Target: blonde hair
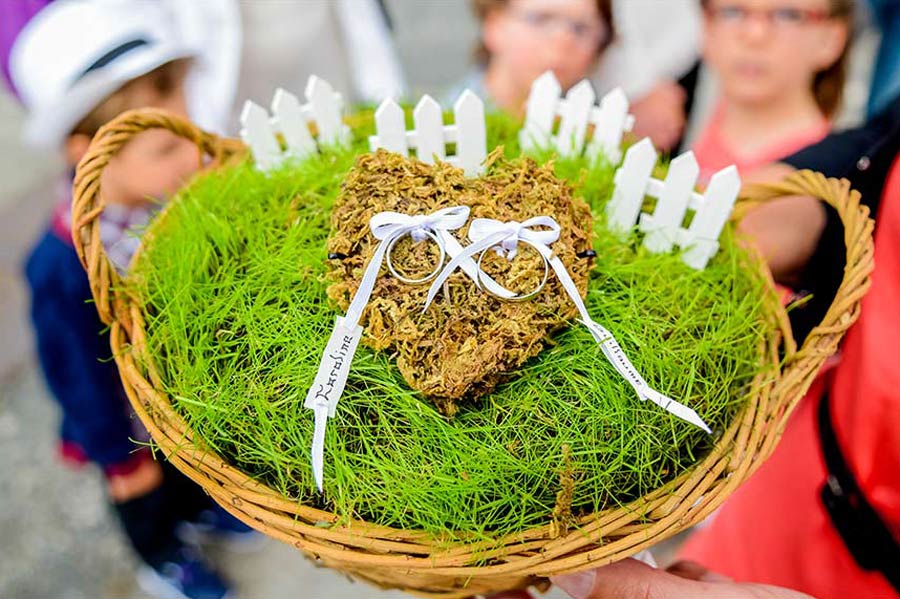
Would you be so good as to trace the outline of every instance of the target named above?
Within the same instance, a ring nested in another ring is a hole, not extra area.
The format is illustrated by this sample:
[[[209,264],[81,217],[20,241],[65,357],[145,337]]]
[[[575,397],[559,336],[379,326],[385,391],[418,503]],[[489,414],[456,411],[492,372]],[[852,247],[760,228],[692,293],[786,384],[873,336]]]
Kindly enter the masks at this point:
[[[597,52],[598,56],[611,44],[615,36],[615,31],[611,0],[596,0],[597,9],[608,33],[606,37],[598,47]],[[479,23],[483,23],[490,13],[507,8],[510,0],[472,0],[472,9]],[[490,52],[484,44],[483,39],[480,39],[475,49],[474,55],[477,62],[482,65],[487,65],[490,60]]]

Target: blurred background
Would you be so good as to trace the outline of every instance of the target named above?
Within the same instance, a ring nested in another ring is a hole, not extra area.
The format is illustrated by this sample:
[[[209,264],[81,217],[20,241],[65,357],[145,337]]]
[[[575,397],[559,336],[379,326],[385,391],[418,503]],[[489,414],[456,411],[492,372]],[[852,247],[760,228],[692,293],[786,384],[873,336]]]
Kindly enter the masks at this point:
[[[143,597],[133,584],[134,562],[103,499],[102,476],[91,467],[74,472],[57,459],[57,407],[48,395],[36,363],[28,313],[28,293],[21,276],[23,258],[47,221],[64,167],[58,156],[28,149],[19,141],[24,112],[8,93],[0,92],[0,581],[0,598],[48,598]],[[385,2],[410,98],[427,91],[439,98],[468,72],[479,29],[468,2],[461,0],[389,0]],[[354,583],[333,572],[316,568],[292,548],[268,540],[262,551],[247,555],[222,552],[220,556],[242,597],[401,597],[399,593],[382,592]],[[280,54],[300,51],[291,46],[295,31],[278,15],[322,9],[323,0],[243,0],[245,49],[236,107],[248,96],[266,106],[275,86],[301,86],[307,74],[298,72],[292,80],[247,81],[271,73],[266,44],[278,44]],[[856,27],[856,41],[851,57],[845,104],[838,122],[844,126],[861,121],[878,34],[863,19]],[[306,63],[328,62],[329,56],[307,56]],[[232,135],[238,127],[235,115],[228,126]]]

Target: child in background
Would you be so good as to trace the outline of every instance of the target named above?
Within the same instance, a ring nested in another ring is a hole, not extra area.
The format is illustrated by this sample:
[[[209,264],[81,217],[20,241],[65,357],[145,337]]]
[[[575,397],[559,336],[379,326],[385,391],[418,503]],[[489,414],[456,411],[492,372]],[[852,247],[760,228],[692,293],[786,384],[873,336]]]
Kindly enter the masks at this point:
[[[481,26],[481,43],[476,53],[481,67],[461,83],[459,90],[469,88],[498,108],[516,116],[522,116],[532,82],[545,71],[552,69],[564,91],[589,76],[604,50],[612,40],[614,33],[610,0],[569,0],[563,3],[556,0],[474,0],[473,7]]]
[[[680,69],[689,70],[696,47],[696,36],[691,36],[692,13],[683,14],[667,1],[661,10],[663,18],[673,11],[680,16],[671,25],[684,27],[685,31],[674,31],[663,39],[655,46],[646,43],[645,35],[656,26],[652,17],[639,17],[640,11],[660,8],[648,5],[661,3],[648,0],[638,7],[631,6],[632,0],[473,0],[473,9],[482,29],[476,55],[478,65],[468,77],[454,87],[448,99],[452,103],[465,88],[471,89],[495,107],[518,117],[522,117],[532,82],[545,71],[552,70],[565,91],[583,79],[592,78],[600,94],[620,86],[635,100],[632,105],[637,120],[634,132],[651,137],[657,146],[666,149],[673,147],[681,137],[685,116],[685,91],[669,78]],[[630,29],[624,37],[617,36],[616,22],[621,15]],[[658,54],[668,50],[670,60],[661,60]],[[673,44],[678,47],[667,50],[662,49]]]
[[[131,439],[147,439],[131,413],[111,353],[108,337],[92,303],[89,283],[71,242],[70,193],[68,189],[53,214],[52,223],[27,259],[26,275],[32,294],[31,310],[40,362],[50,389],[62,408],[62,449],[65,457],[98,464],[106,476],[108,496],[128,538],[144,564],[137,577],[145,591],[158,596],[221,599],[229,591],[221,578],[205,564],[195,547],[184,544],[175,533],[183,522],[206,518],[208,524],[237,535],[248,529],[216,509],[202,490],[168,465],[156,462],[146,447],[140,448]],[[96,130],[125,110],[155,106],[186,117],[185,79],[196,53],[176,33],[163,3],[139,3],[104,0],[57,0],[39,11],[22,29],[10,50],[10,79],[26,110],[25,136],[34,145],[58,148],[72,168],[83,157]],[[164,130],[144,132],[126,144],[104,171],[101,183],[106,209],[101,217],[101,238],[116,268],[125,269],[138,242],[131,228],[147,223],[153,205],[173,194],[199,167],[198,151],[191,143]]]
[[[704,24],[703,59],[718,78],[721,97],[713,114],[694,144],[693,150],[701,168],[701,180],[707,180],[715,172],[734,163],[742,174],[791,154],[824,138],[839,107],[844,82],[853,7],[851,0],[701,0],[705,15]]]

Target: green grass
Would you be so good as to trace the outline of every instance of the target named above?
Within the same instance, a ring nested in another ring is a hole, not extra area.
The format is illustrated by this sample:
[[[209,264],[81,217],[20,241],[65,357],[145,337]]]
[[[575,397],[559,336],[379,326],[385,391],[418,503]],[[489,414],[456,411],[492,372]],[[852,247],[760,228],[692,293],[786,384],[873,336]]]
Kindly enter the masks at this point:
[[[564,468],[574,472],[573,512],[576,516],[635,499],[685,471],[712,447],[713,437],[641,400],[608,364],[584,327],[574,326],[556,337],[554,344],[480,402],[447,419],[405,385],[390,356],[359,346],[348,385],[326,436],[325,497],[316,494],[308,459],[314,419],[302,404],[337,312],[325,297],[326,244],[330,207],[357,152],[365,150],[361,134],[348,151],[336,149],[264,176],[246,163],[198,178],[151,228],[152,239],[126,282],[145,302],[149,351],[177,410],[208,447],[245,472],[298,501],[386,525],[426,530],[439,536],[505,534],[550,521]],[[757,346],[766,333],[763,278],[743,268],[744,257],[726,232],[722,250],[705,271],[691,271],[676,254],[652,255],[641,249],[637,233],[624,244],[602,226],[602,208],[610,193],[613,170],[608,164],[560,159],[556,172],[573,182],[594,211],[597,258],[586,303],[595,320],[611,330],[650,385],[696,409],[717,433],[730,423],[741,406],[748,383],[761,366]],[[488,125],[494,139],[515,154],[514,127],[492,118]],[[570,453],[569,468],[563,463],[564,446]]]

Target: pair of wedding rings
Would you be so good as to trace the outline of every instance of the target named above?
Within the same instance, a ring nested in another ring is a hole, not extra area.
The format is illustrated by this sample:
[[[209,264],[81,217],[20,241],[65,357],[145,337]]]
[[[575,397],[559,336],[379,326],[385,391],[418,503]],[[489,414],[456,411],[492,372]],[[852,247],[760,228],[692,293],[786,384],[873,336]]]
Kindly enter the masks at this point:
[[[395,268],[392,258],[392,254],[398,241],[412,233],[408,233],[396,237],[391,240],[386,251],[385,261],[388,269],[392,276],[404,283],[412,285],[421,285],[429,282],[438,276],[444,266],[446,255],[444,244],[433,231],[425,229],[421,232],[433,241],[438,247],[440,254],[434,270],[421,278],[411,278],[404,275]],[[489,286],[484,284],[482,277],[487,276],[482,269],[484,258],[488,251],[499,246],[485,248],[479,255],[476,265],[476,271],[479,279],[477,282],[482,289],[491,296],[504,301],[519,302],[528,300],[537,295],[545,286],[549,277],[550,268],[548,260],[534,243],[524,239],[519,239],[518,242],[531,246],[542,259],[544,272],[541,281],[537,287],[525,293],[518,294],[510,297],[505,297],[493,292]]]

